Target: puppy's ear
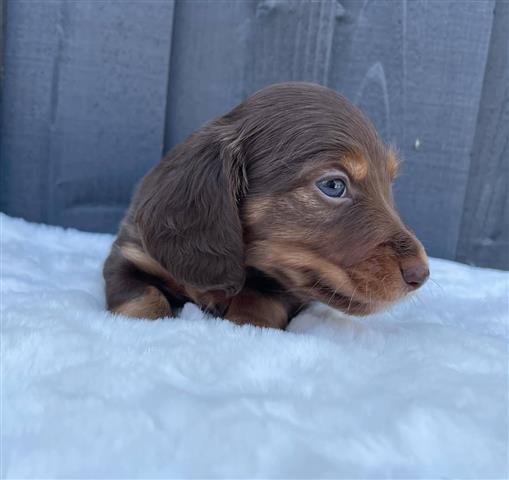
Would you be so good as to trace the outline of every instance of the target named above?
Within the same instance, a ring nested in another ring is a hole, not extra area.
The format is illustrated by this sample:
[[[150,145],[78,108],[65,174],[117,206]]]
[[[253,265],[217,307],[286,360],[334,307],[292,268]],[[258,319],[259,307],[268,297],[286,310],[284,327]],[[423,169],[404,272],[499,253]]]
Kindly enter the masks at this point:
[[[144,247],[150,255],[169,271],[175,280],[201,291],[221,290],[229,297],[239,292],[245,280],[242,228],[237,204],[247,189],[245,166],[240,149],[230,128],[215,121],[194,134],[184,143],[178,146],[144,178],[136,194],[133,206],[134,220],[140,231]]]

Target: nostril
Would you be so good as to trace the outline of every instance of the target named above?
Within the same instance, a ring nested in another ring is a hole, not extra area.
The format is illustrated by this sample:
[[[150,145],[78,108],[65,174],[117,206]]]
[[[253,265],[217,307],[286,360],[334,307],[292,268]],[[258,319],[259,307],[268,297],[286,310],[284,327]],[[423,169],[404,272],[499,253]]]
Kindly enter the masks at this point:
[[[401,271],[403,278],[408,285],[414,288],[418,288],[423,285],[429,276],[429,270],[427,265],[421,264],[416,265],[401,266]]]

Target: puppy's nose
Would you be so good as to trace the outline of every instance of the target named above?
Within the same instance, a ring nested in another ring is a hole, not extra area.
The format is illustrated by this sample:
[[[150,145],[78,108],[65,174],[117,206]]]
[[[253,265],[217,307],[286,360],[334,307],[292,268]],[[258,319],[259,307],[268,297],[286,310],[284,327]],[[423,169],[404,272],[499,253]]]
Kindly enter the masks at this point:
[[[429,276],[429,270],[427,264],[423,262],[409,262],[401,264],[401,272],[404,280],[412,289],[416,289],[420,287],[425,283]]]

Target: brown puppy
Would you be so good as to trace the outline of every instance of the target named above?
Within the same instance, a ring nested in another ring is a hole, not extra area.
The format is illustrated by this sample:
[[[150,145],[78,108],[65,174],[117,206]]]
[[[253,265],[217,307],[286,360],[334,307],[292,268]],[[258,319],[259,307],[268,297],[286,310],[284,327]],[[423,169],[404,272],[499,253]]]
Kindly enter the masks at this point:
[[[371,123],[347,100],[328,88],[306,83],[287,83],[268,87],[256,93],[227,114],[209,123],[176,147],[141,181],[104,268],[107,305],[111,311],[139,318],[158,318],[170,315],[186,301],[192,301],[207,310],[241,324],[247,323],[283,329],[300,308],[317,299],[346,312],[359,315],[369,314],[399,299],[422,285],[429,275],[427,257],[421,244],[402,222],[395,209],[391,189],[398,165],[394,152],[383,143]]]

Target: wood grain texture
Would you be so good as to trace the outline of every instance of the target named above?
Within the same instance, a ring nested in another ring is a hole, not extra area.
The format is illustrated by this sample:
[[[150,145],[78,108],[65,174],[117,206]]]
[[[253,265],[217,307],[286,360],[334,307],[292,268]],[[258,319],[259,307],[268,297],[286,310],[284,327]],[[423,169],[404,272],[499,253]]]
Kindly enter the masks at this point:
[[[134,183],[152,165],[160,159],[164,133],[165,106],[173,8],[173,2],[147,1],[143,2],[65,1],[48,2],[30,1],[9,2],[8,17],[9,24],[5,62],[9,73],[6,83],[2,114],[5,126],[1,144],[2,163],[9,171],[1,206],[10,213],[31,219],[91,230],[115,230],[128,204]]]
[[[348,96],[370,116],[385,139],[399,148],[405,161],[395,189],[396,200],[404,219],[423,241],[430,255],[508,268],[507,183],[508,93],[507,0],[317,0],[137,0],[117,2],[102,0],[6,0],[4,101],[0,108],[2,127],[0,142],[0,208],[10,214],[34,220],[100,231],[114,231],[129,201],[134,183],[160,158],[161,152],[174,146],[207,121],[228,111],[245,97],[268,84],[290,80],[318,81]]]
[[[461,228],[456,258],[461,261],[490,267],[509,269],[509,2],[498,0],[496,6],[488,60],[477,122],[468,181],[465,193]]]
[[[226,112],[242,100],[246,95],[244,76],[244,69],[247,53],[247,43],[254,3],[234,0],[218,0],[214,1],[202,0],[187,1],[177,0],[175,10],[173,41],[168,88],[165,146],[167,150],[181,141],[207,121]]]
[[[177,0],[175,11],[174,33],[169,85],[166,136],[166,145],[168,149],[181,141],[208,120],[226,112],[251,93],[271,83],[293,80],[306,80],[325,84],[327,79],[335,16],[342,6],[335,0],[327,0],[320,2],[310,2],[298,0],[254,0],[250,1],[218,0],[212,2],[207,0]]]
[[[432,255],[448,258],[455,257],[474,135],[477,119],[491,31],[494,1],[469,2],[469,7],[460,6],[457,1],[435,3],[431,2],[408,2],[406,15],[407,19],[405,57],[405,104],[404,129],[400,134],[402,146],[406,161],[405,174],[395,192],[403,215],[429,248]]]
[[[35,221],[48,221],[47,202],[48,139],[51,123],[51,83],[53,61],[57,52],[57,37],[54,31],[58,21],[58,7],[56,3],[36,4],[25,2],[7,2],[4,38],[5,43],[4,64],[5,72],[2,95],[0,156],[2,175],[0,175],[0,203],[2,210],[12,215],[19,216]]]
[[[335,0],[326,0],[318,2],[310,2],[295,0],[278,1],[270,0],[259,0],[256,5],[249,38],[249,56],[246,65],[246,82],[250,93],[270,84],[292,80],[300,80],[326,84],[330,67],[331,51],[336,15],[342,11],[342,5]]]
[[[465,189],[467,183],[471,149],[481,92],[493,15],[493,2],[471,2],[468,9],[458,2],[400,1],[389,0],[373,2],[344,2],[346,14],[336,30],[330,86],[343,92],[365,111],[374,122],[383,136],[400,150],[405,161],[400,178],[395,187],[396,201],[404,219],[416,232],[432,255],[450,258],[455,256]]]

